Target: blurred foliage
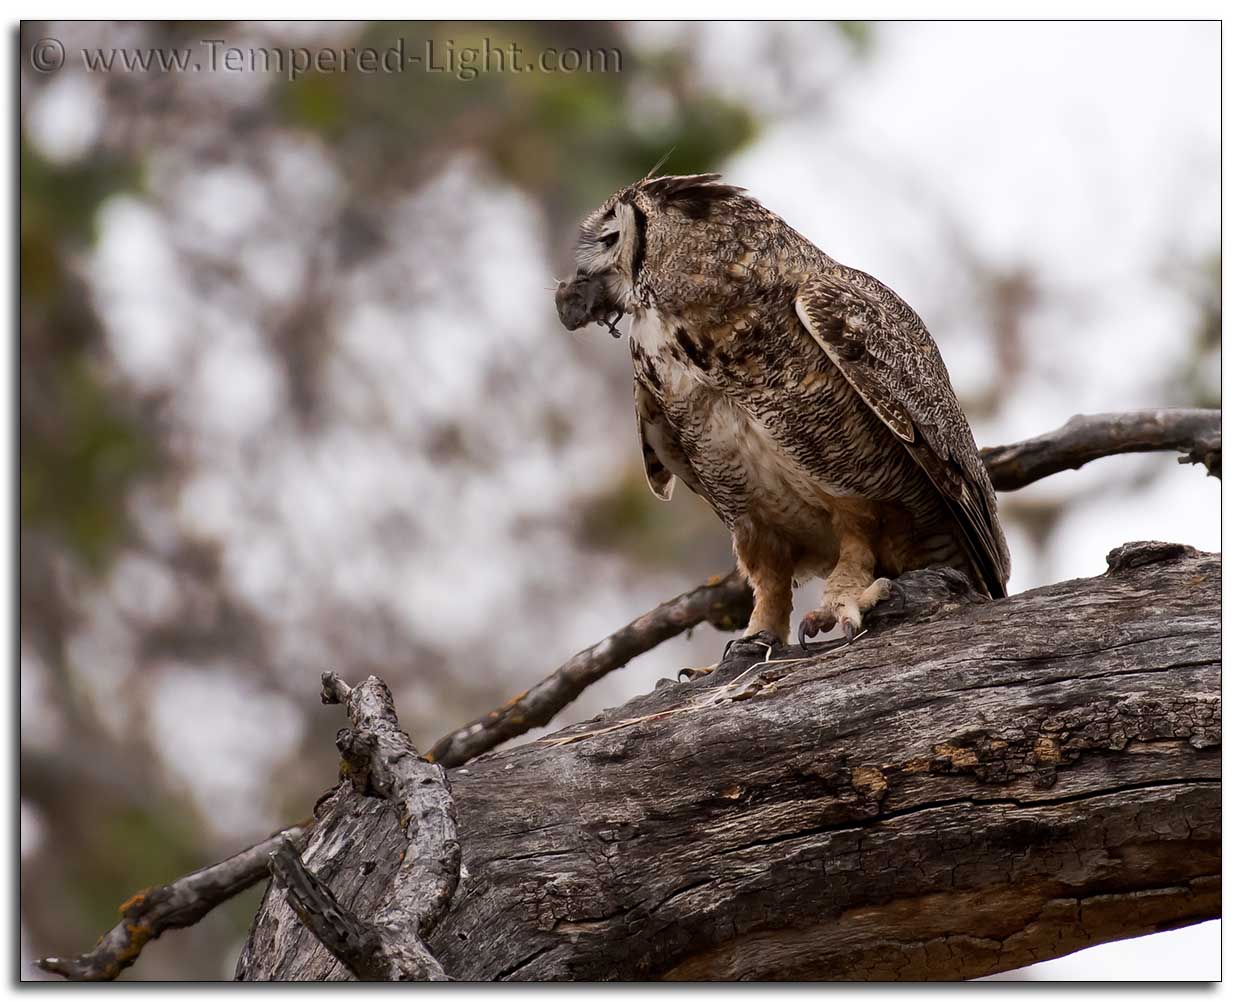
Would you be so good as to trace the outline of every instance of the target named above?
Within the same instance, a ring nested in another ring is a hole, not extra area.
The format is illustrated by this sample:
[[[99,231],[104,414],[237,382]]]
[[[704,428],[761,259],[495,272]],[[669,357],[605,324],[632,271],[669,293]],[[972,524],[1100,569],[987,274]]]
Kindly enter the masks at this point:
[[[583,500],[575,512],[576,535],[582,545],[595,549],[624,554],[638,566],[675,569],[689,577],[702,576],[717,572],[731,560],[729,538],[705,503],[682,485],[676,486],[671,501],[660,501],[651,491],[640,468],[636,464],[627,469],[609,486]]]
[[[567,219],[647,171],[671,149],[668,172],[709,170],[758,135],[759,123],[746,106],[720,98],[691,81],[684,53],[671,49],[654,54],[635,50],[615,25],[607,23],[418,23],[373,25],[355,43],[388,53],[404,39],[404,55],[425,54],[427,63],[446,68],[438,72],[307,74],[284,85],[276,100],[290,123],[319,133],[367,184],[408,184],[411,175],[392,168],[399,163],[422,175],[457,151],[469,150],[485,158],[501,177],[540,197],[546,211]],[[548,48],[573,49],[609,67],[618,58],[622,72],[483,72],[468,81],[451,71],[448,53],[487,47],[508,54],[515,45],[524,64]],[[662,109],[655,121],[635,113],[634,100],[642,95]]]
[[[27,294],[44,290],[47,286],[39,282],[55,258],[53,241],[90,241],[94,236],[97,210],[107,197],[121,191],[136,191],[140,185],[140,174],[136,166],[113,157],[92,158],[65,165],[52,164],[22,139],[19,152],[20,176],[22,304],[27,305]]]
[[[118,905],[136,889],[175,877],[238,847],[220,844],[163,771],[160,751],[140,729],[119,738],[75,679],[83,667],[69,645],[83,620],[88,595],[64,569],[81,568],[103,589],[117,557],[131,550],[165,562],[175,579],[210,596],[210,617],[127,626],[136,633],[136,671],[153,672],[161,659],[206,663],[229,656],[259,672],[272,673],[259,616],[228,590],[218,565],[192,559],[193,541],[182,539],[158,556],[146,549],[130,522],[130,500],[139,484],[152,483],[170,498],[187,470],[160,417],[164,401],[124,382],[111,356],[83,264],[92,250],[100,207],[113,195],[132,192],[171,219],[177,209],[146,192],[148,170],[202,169],[234,158],[257,165],[265,148],[289,133],[310,140],[349,183],[335,234],[348,265],[362,254],[383,252],[383,214],[462,154],[532,196],[554,234],[617,187],[644,174],[666,153],[668,171],[709,170],[757,136],[761,125],[753,111],[695,80],[683,50],[639,51],[615,23],[442,23],[336,26],[323,29],[333,46],[422,47],[443,65],[448,49],[519,46],[526,59],[547,48],[621,52],[621,72],[482,72],[472,79],[442,72],[268,74],[259,97],[232,108],[184,75],[115,76],[99,91],[104,119],[95,148],[69,162],[53,162],[24,135],[21,146],[20,313],[22,640],[37,652],[51,682],[49,711],[70,722],[76,743],[62,755],[41,751],[23,756],[23,796],[41,820],[41,849],[23,863],[23,922],[36,952],[80,948],[116,921]],[[125,977],[218,977],[247,925],[257,890],[152,951]],[[592,502],[596,543],[651,558],[688,551],[700,513],[664,521],[640,481],[645,500],[634,506],[623,494]],[[285,323],[264,331],[301,407],[313,405],[321,369],[301,356],[331,348],[315,335],[330,310],[333,274],[321,274]],[[129,26],[100,23],[78,29],[84,44],[185,46],[206,38],[284,46],[306,44],[280,27],[167,22]],[[294,817],[312,802],[330,773],[332,720],[313,716],[306,735],[311,754],[286,769],[275,800]],[[465,717],[503,681],[444,677],[436,698]],[[429,435],[431,452],[444,464],[461,463],[460,436]],[[572,416],[550,410],[544,424],[553,444],[568,438]],[[51,77],[22,78],[23,114]],[[61,30],[27,21],[21,32],[22,47]],[[390,664],[359,651],[359,670],[382,670],[396,683]],[[396,630],[392,646],[415,653],[420,643]]]
[[[126,806],[100,817],[98,824],[85,833],[90,841],[84,855],[71,855],[68,864],[74,875],[69,885],[77,890],[80,912],[76,922],[82,929],[103,931],[116,922],[119,901],[114,888],[137,872],[144,872],[147,886],[169,882],[201,865],[195,846],[195,821],[192,815],[158,814],[133,806]]]
[[[835,26],[840,32],[855,48],[861,54],[866,54],[870,52],[875,40],[874,25],[869,22],[850,20],[835,21]]]
[[[46,388],[60,420],[54,427],[32,428],[22,439],[20,512],[23,527],[45,529],[55,533],[92,568],[100,569],[125,538],[126,498],[136,478],[153,466],[154,445],[144,427],[115,404],[116,396],[108,392],[89,361],[81,356],[64,361],[60,369],[52,372]]]
[[[1184,350],[1159,374],[1159,392],[1174,406],[1220,408],[1222,397],[1222,249],[1218,244],[1204,254],[1167,253],[1156,269],[1156,281],[1174,290],[1191,310],[1191,320]]]
[[[100,356],[99,321],[72,263],[93,240],[97,209],[109,195],[136,188],[138,175],[132,166],[106,157],[64,166],[52,165],[23,141],[20,154],[21,176],[20,270],[21,522],[24,531],[37,529],[56,535],[89,566],[99,570],[125,537],[126,496],[140,473],[151,468],[157,450],[151,429],[143,425],[133,401],[109,385]]]
[[[1222,355],[1223,265],[1220,247],[1205,257],[1187,280],[1188,294],[1198,313],[1198,321],[1194,327],[1189,360],[1181,376],[1170,389],[1175,393],[1180,393],[1180,387],[1190,386],[1188,405],[1192,406],[1218,408],[1222,407]]]

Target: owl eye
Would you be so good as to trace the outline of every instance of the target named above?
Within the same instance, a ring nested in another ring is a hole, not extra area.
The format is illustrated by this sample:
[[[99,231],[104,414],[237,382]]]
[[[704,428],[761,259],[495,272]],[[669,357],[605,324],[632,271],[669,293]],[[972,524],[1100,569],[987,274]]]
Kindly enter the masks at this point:
[[[599,242],[609,249],[616,244],[619,238],[619,232],[615,231],[606,234],[599,238]]]

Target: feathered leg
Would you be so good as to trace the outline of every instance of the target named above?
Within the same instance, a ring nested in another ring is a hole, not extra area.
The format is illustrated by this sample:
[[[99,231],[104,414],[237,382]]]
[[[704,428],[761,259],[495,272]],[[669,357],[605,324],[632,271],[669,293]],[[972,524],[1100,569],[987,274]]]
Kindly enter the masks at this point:
[[[741,645],[752,645],[761,650],[787,643],[793,606],[793,578],[794,562],[792,548],[782,537],[757,524],[749,517],[742,517],[733,526],[733,544],[739,567],[751,585],[755,597],[754,608],[744,635],[726,645],[726,658]],[[684,668],[680,674],[695,678],[711,673],[715,669],[715,665],[705,668]]]
[[[743,640],[761,634],[768,634],[782,644],[787,642],[793,605],[793,583],[794,561],[791,545],[779,535],[757,524],[747,516],[735,523],[733,531],[733,543],[739,566],[751,585],[756,600]]]

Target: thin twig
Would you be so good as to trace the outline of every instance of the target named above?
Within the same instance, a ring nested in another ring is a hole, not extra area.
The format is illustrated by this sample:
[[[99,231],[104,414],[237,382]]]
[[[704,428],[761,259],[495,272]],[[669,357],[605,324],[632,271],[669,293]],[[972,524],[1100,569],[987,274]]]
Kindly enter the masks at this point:
[[[269,855],[283,844],[297,846],[305,843],[306,830],[299,826],[278,833],[220,862],[186,875],[171,883],[140,891],[120,906],[122,920],[102,937],[91,951],[74,957],[46,957],[35,962],[41,969],[75,981],[113,980],[136,960],[145,944],[167,930],[191,926],[219,904],[268,877]]]

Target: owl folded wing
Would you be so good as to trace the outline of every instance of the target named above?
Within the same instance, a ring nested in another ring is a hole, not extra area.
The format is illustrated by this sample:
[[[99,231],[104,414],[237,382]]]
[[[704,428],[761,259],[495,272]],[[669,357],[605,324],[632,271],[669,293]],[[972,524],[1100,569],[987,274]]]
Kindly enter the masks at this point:
[[[999,528],[992,489],[967,422],[952,389],[947,370],[928,331],[914,311],[882,283],[867,274],[835,264],[805,281],[794,301],[799,320],[863,400],[901,442],[938,490],[958,525],[980,575],[993,597],[1004,597],[1009,570],[1009,555]]]
[[[661,453],[668,453],[671,443],[671,436],[666,419],[658,403],[651,394],[639,381],[635,379],[635,406],[646,479],[651,490],[660,500],[671,500],[675,483],[673,476],[661,457]]]

